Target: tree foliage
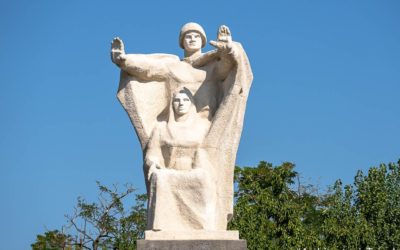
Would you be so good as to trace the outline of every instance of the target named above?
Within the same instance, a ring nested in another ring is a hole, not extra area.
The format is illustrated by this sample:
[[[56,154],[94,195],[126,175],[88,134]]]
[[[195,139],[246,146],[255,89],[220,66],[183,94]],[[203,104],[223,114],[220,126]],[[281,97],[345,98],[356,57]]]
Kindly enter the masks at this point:
[[[334,183],[328,192],[321,192],[315,185],[303,185],[298,174],[294,169],[294,164],[286,162],[278,166],[262,161],[255,167],[235,167],[235,200],[234,215],[227,228],[239,231],[241,238],[247,240],[248,249],[396,249],[400,249],[400,162],[370,168],[366,175],[361,170],[356,174],[353,185],[345,185],[339,180]],[[122,200],[133,193],[134,189],[128,186],[123,192],[119,192],[117,187],[109,188],[98,183],[100,192],[98,201],[90,203],[80,197],[73,215],[68,216],[68,225],[61,230],[48,231],[38,236],[31,249],[38,250],[47,249],[51,250],[116,249],[136,249],[136,240],[143,237],[146,221],[146,195],[136,195],[136,204],[129,210],[125,211]]]
[[[357,174],[353,185],[343,185],[340,180],[336,181],[329,192],[321,195],[312,192],[313,186],[299,186],[296,192],[292,185],[298,175],[294,170],[294,165],[288,162],[274,168],[270,163],[262,162],[256,167],[235,168],[235,180],[237,185],[235,211],[234,219],[229,223],[229,228],[239,230],[241,237],[247,240],[249,249],[346,249],[400,249],[400,161],[397,163],[383,164],[378,167],[371,167],[365,176],[361,170]]]
[[[237,190],[235,194],[236,201],[234,218],[230,221],[229,228],[239,230],[241,237],[247,240],[248,249],[294,249],[314,243],[314,245],[318,245],[318,241],[312,231],[313,222],[310,218],[315,217],[316,210],[307,203],[315,204],[315,197],[308,194],[304,195],[300,192],[294,191],[291,187],[295,182],[297,174],[294,170],[294,164],[290,163],[284,163],[280,166],[274,167],[270,164],[262,161],[256,168],[248,167],[242,168],[236,167],[235,176],[235,180],[237,184]]]
[[[71,247],[73,240],[71,236],[57,230],[50,230],[52,231],[48,231],[43,235],[38,235],[35,243],[31,245],[33,250],[43,250],[41,249],[54,250],[63,249],[68,250],[72,250],[73,248]]]
[[[33,250],[56,249],[74,250],[91,249],[95,250],[100,249],[124,249],[122,250],[136,249],[136,240],[142,238],[144,233],[146,222],[146,211],[145,204],[147,200],[146,195],[135,195],[136,203],[128,212],[124,210],[123,200],[134,192],[133,187],[127,186],[124,191],[120,192],[115,184],[112,189],[97,183],[100,191],[97,202],[88,202],[84,199],[79,197],[77,203],[74,213],[66,216],[68,223],[61,232],[56,230],[47,232],[43,235],[38,235],[35,243],[31,245]],[[65,233],[70,231],[70,234]]]

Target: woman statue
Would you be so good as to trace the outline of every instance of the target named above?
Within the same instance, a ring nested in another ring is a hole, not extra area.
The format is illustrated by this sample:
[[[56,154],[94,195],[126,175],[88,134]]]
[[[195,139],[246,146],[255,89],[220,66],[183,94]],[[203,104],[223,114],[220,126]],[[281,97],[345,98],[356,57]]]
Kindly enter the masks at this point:
[[[130,117],[142,147],[143,152],[145,180],[149,197],[148,212],[148,230],[145,239],[156,238],[155,233],[183,231],[226,231],[227,223],[233,214],[233,173],[236,155],[242,129],[245,109],[252,78],[251,68],[241,44],[232,41],[230,30],[224,25],[218,29],[217,41],[209,42],[217,49],[203,54],[201,50],[205,45],[207,40],[203,27],[195,23],[188,23],[182,27],[179,36],[179,44],[184,50],[184,58],[180,59],[176,55],[162,54],[126,54],[121,39],[115,38],[112,43],[111,54],[112,61],[122,70],[118,92],[118,98]],[[197,232],[193,237],[200,237]],[[174,234],[175,239],[181,237]]]
[[[148,228],[154,230],[175,231],[178,227],[180,231],[200,230],[216,230],[215,219],[216,193],[213,169],[206,156],[201,149],[202,143],[210,127],[210,121],[199,116],[193,103],[193,97],[188,89],[181,89],[174,93],[171,104],[172,111],[168,120],[160,122],[156,125],[150,138],[147,151],[145,155],[145,174],[149,182]]]

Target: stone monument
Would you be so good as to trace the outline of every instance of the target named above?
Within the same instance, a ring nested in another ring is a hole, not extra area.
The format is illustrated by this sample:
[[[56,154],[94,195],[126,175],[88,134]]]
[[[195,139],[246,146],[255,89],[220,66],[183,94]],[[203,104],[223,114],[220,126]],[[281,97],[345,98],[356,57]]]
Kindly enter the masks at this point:
[[[203,54],[201,50],[207,43],[206,34],[201,26],[195,23],[187,23],[181,29],[179,36],[179,45],[184,51],[184,59],[168,54],[126,54],[122,40],[116,37],[112,42],[111,53],[112,61],[121,69],[120,82],[117,96],[129,116],[140,142],[143,153],[143,167],[148,196],[147,228],[144,240],[138,242],[138,249],[182,249],[199,247],[204,250],[204,244],[211,244],[209,249],[241,249],[245,248],[245,241],[240,241],[238,231],[227,231],[227,224],[233,213],[233,176],[236,156],[241,134],[247,98],[253,77],[248,59],[240,43],[233,42],[229,28],[223,25],[219,28],[216,41],[209,41],[216,49]],[[184,241],[185,246],[175,245],[180,241]],[[218,241],[218,245],[212,245],[214,241]]]

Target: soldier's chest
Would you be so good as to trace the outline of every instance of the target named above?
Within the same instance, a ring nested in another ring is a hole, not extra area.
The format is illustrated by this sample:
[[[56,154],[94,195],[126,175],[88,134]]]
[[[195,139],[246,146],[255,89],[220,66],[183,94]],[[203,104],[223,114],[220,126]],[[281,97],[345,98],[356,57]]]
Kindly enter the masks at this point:
[[[175,81],[177,83],[181,83],[185,84],[190,83],[194,83],[200,84],[210,79],[211,74],[213,70],[213,65],[207,65],[200,68],[195,68],[190,64],[186,62],[182,61],[169,65],[169,71],[171,75],[171,79]]]

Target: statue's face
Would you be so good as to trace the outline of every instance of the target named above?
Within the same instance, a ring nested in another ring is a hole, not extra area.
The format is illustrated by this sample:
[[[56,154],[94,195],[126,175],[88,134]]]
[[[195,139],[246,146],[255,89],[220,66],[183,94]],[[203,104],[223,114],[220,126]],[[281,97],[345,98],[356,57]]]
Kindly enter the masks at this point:
[[[173,102],[173,106],[175,113],[179,115],[183,115],[189,112],[190,106],[191,108],[192,103],[190,99],[187,94],[183,93],[177,93],[174,97]]]
[[[201,36],[198,32],[192,31],[194,32],[188,32],[184,35],[183,42],[183,46],[186,51],[190,51],[191,52],[200,50],[202,46],[202,41]]]

